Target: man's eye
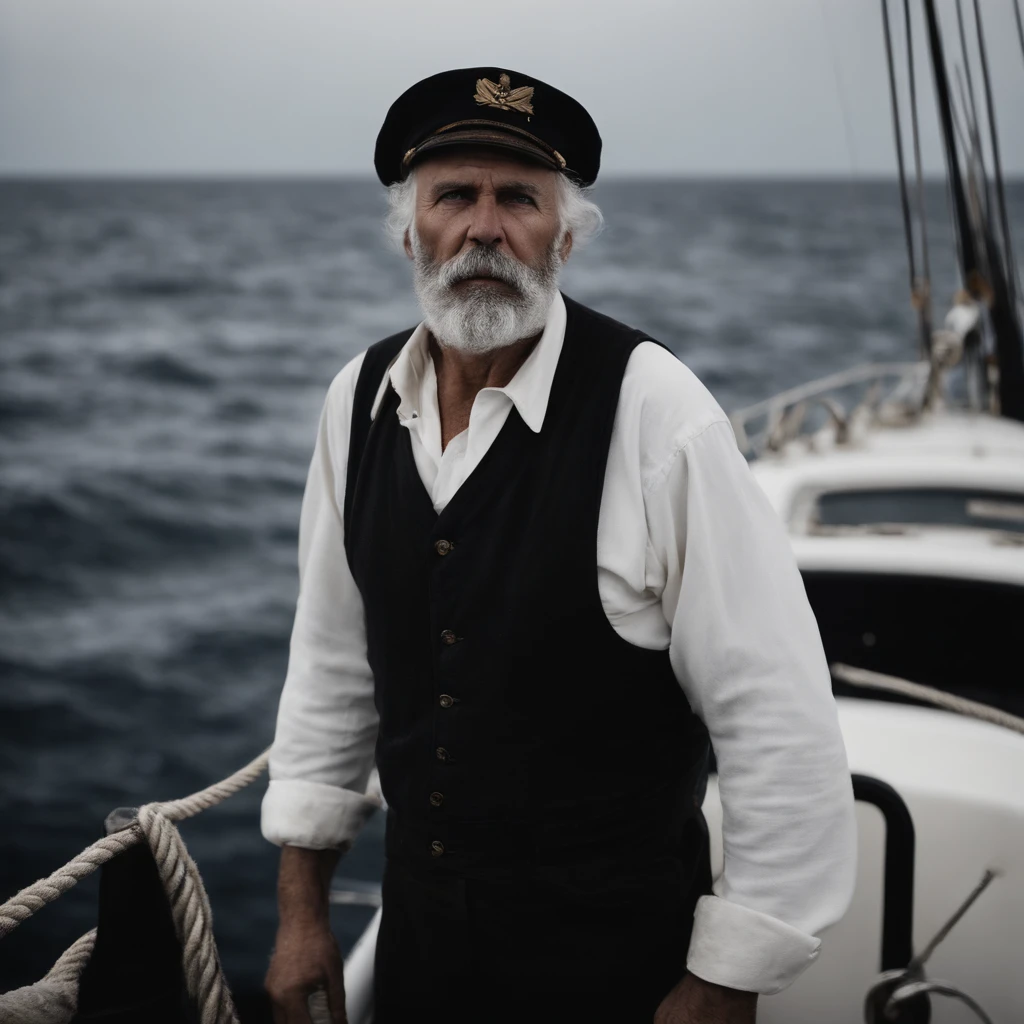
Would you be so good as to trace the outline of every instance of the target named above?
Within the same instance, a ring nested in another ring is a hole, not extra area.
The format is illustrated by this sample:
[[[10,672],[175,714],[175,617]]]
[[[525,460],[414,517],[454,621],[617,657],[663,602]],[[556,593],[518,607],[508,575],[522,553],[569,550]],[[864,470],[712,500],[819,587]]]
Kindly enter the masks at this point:
[[[513,194],[508,197],[508,201],[514,204],[527,205],[535,205],[534,199],[530,196],[525,194]]]
[[[462,190],[451,190],[439,196],[441,200],[460,200],[466,198],[466,193]]]

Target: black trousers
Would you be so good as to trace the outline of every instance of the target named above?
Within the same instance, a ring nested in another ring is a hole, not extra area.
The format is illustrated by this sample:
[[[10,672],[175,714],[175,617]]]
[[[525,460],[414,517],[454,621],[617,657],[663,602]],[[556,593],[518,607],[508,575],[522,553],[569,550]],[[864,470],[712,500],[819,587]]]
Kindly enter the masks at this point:
[[[696,896],[670,893],[631,899],[620,890],[608,899],[586,883],[580,888],[533,874],[527,884],[512,876],[501,879],[466,878],[388,859],[383,880],[383,912],[376,953],[374,1024],[432,1024],[488,1024],[586,1022],[593,1024],[650,1024],[661,1000],[683,976]]]

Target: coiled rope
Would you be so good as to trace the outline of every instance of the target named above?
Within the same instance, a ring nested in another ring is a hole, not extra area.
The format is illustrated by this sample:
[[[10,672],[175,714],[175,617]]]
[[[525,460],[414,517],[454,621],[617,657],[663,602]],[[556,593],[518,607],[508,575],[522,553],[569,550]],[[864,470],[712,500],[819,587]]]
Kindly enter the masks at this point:
[[[98,840],[54,873],[26,887],[0,906],[0,939],[118,854],[142,840],[149,845],[166,892],[177,936],[181,945],[186,988],[199,1013],[201,1024],[237,1024],[237,1016],[222,970],[212,932],[212,917],[208,898],[196,864],[189,855],[175,823],[193,817],[245,788],[267,769],[269,749],[231,776],[183,799],[143,805],[130,826]],[[70,1018],[76,1011],[78,980],[95,944],[95,929],[79,938],[59,959],[41,982],[0,996],[0,1023],[41,1024]]]

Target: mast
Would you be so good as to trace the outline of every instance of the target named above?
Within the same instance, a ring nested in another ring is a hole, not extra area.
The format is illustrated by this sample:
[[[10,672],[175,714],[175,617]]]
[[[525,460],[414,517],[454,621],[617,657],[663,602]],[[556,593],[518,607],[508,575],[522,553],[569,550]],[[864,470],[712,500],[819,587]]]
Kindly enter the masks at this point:
[[[999,410],[1004,417],[1024,421],[1024,346],[1020,322],[1008,276],[1013,266],[1011,243],[1005,222],[1001,224],[1003,247],[998,244],[991,224],[987,219],[978,224],[972,220],[963,181],[953,122],[953,109],[939,25],[933,0],[923,0],[929,47],[958,245],[959,263],[964,284],[975,300],[987,304],[994,337],[999,374],[998,388]],[[998,163],[998,146],[987,71],[987,62],[979,17],[977,22],[988,106],[988,116],[995,157]],[[981,13],[975,5],[976,18]]]

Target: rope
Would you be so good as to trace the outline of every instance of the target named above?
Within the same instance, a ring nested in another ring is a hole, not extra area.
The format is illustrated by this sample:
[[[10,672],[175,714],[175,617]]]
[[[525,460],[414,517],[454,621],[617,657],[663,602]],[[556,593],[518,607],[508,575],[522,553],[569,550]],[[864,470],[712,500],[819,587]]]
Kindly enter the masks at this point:
[[[64,951],[44,978],[50,981],[64,982],[71,981],[76,982],[89,959],[95,946],[96,936],[96,928],[83,935]]]
[[[144,805],[130,826],[98,840],[59,870],[20,891],[0,907],[0,938],[122,851],[143,840],[149,845],[166,892],[182,953],[182,961],[187,990],[199,1011],[201,1024],[237,1024],[237,1018],[213,937],[210,904],[197,867],[189,854],[174,822],[188,819],[230,797],[259,777],[267,767],[269,749],[229,777],[183,799]],[[94,930],[79,938],[57,961],[41,982],[0,996],[0,1021],[30,1021],[29,1012],[41,1005],[38,998],[45,993],[45,1004],[54,1010],[50,1017],[31,1017],[40,1022],[70,1019],[76,1010],[78,980],[95,944]],[[8,1016],[11,1009],[18,1013],[17,1017]]]
[[[221,967],[212,932],[212,916],[206,892],[196,865],[188,853],[176,825],[151,805],[139,809],[139,825],[150,847],[169,901],[176,932],[182,947],[182,962],[188,992],[199,1009],[201,1024],[236,1024],[237,1018]]]
[[[249,785],[263,774],[267,767],[269,753],[269,749],[227,778],[189,796],[173,801],[150,805],[171,821],[179,821],[188,819],[211,807],[220,803]]]
[[[96,933],[95,928],[77,939],[58,959],[44,978],[35,984],[0,995],[0,1024],[69,1024],[76,1014],[78,1001],[78,980],[94,948]]]
[[[1024,719],[1018,717],[985,704],[947,693],[929,686],[915,683],[896,677],[835,662],[830,668],[832,675],[845,682],[858,686],[894,693],[934,705],[1024,734]]]
[[[101,838],[53,874],[30,885],[0,906],[0,939],[44,906],[51,903],[112,858],[137,842],[141,836],[133,828]]]

